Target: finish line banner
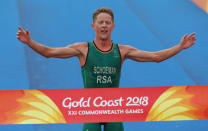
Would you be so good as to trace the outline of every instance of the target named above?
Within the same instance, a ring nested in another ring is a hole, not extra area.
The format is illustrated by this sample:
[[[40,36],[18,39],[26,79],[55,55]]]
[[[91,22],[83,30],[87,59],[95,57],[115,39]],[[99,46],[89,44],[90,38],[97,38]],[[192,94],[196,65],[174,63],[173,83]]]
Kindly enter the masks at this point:
[[[75,123],[98,122],[117,122],[140,121],[153,121],[198,120],[203,120],[208,119],[208,85],[203,85],[199,86],[180,86],[158,87],[145,87],[123,88],[79,89],[61,89],[39,90],[0,90],[0,124],[33,124],[56,123]]]

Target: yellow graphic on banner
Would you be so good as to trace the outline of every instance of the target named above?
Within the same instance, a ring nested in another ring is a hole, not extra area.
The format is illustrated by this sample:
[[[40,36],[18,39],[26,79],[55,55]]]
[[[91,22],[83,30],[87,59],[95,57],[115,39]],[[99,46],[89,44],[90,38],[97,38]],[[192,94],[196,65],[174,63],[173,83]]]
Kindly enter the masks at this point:
[[[207,95],[204,93],[207,93],[207,88],[203,87],[198,87],[179,86],[175,87],[172,87],[163,93],[157,100],[152,107],[146,119],[146,121],[161,121],[190,120],[194,120],[207,119],[208,117],[207,110],[208,112],[207,105],[208,103],[198,98],[205,96],[205,100],[207,99]]]
[[[41,92],[37,90],[26,90],[24,91],[19,91],[19,95],[17,96],[13,96],[15,100],[16,101],[13,100],[13,104],[9,103],[11,104],[7,105],[8,108],[12,106],[13,106],[13,110],[12,108],[5,113],[2,122],[6,124],[8,123],[13,124],[30,124],[49,123],[66,123],[64,117],[58,108],[50,98]],[[14,99],[12,98],[11,94],[9,100]],[[1,119],[0,122],[1,124]]]

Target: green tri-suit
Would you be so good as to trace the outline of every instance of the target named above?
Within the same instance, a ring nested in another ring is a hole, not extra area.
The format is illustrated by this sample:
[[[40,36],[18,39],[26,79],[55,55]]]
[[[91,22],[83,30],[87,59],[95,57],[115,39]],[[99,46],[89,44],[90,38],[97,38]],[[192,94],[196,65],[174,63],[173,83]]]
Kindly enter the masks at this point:
[[[84,87],[87,88],[115,88],[119,87],[120,76],[121,68],[121,57],[118,45],[113,43],[111,49],[107,51],[103,51],[96,47],[95,43],[93,42],[88,42],[88,52],[85,64],[82,68],[82,74],[84,82]],[[123,124],[120,122],[112,122],[110,123],[84,123],[83,126],[83,131],[101,131],[101,125],[104,125],[104,131],[123,131]]]

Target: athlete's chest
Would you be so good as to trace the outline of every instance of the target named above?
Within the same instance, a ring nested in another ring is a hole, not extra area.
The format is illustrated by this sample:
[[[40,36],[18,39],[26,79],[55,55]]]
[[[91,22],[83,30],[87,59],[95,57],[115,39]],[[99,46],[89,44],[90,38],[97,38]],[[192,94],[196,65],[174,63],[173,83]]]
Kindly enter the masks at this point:
[[[97,51],[96,50],[92,52],[89,52],[87,59],[88,62],[93,65],[99,65],[108,66],[106,65],[111,66],[109,65],[113,66],[117,66],[121,64],[121,57],[119,52],[117,52],[119,51],[115,49],[111,51],[112,52],[105,53]]]

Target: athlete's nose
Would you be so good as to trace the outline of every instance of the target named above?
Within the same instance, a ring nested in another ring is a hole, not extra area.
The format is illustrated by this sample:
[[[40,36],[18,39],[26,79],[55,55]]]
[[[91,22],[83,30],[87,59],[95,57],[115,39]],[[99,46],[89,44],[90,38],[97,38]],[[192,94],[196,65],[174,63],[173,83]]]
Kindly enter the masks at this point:
[[[107,26],[106,22],[103,22],[102,25],[102,27],[106,27]]]

